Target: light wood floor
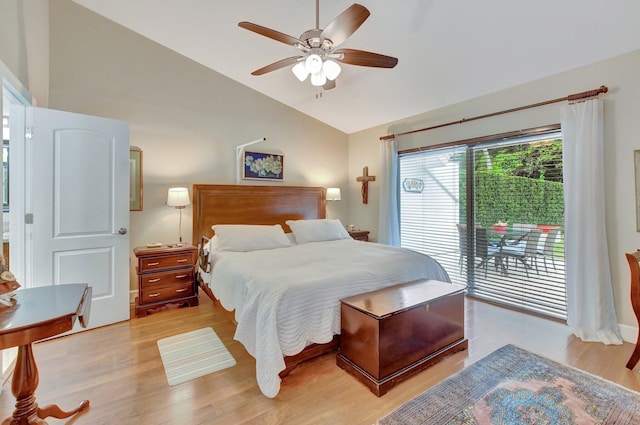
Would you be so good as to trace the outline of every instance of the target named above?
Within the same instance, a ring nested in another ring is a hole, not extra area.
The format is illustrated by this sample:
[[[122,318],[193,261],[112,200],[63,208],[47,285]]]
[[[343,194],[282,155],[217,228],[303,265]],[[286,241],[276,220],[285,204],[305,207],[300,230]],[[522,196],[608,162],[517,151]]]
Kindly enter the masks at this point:
[[[50,424],[266,424],[329,424],[370,425],[395,408],[503,345],[510,343],[615,382],[640,392],[639,372],[628,371],[624,366],[633,349],[633,345],[607,346],[597,343],[583,343],[569,334],[566,325],[468,299],[466,305],[466,335],[469,340],[469,350],[457,353],[390,390],[386,395],[377,398],[355,379],[336,366],[334,353],[303,364],[284,380],[279,395],[270,400],[260,393],[255,380],[255,363],[240,344],[232,339],[234,328],[227,315],[202,294],[200,306],[190,308],[171,308],[140,318],[71,336],[36,344],[34,350],[40,373],[40,385],[36,394],[39,405],[55,403],[68,410],[84,399],[91,399],[91,410],[70,421],[49,419]],[[157,339],[208,326],[218,334],[237,361],[237,366],[173,387],[168,387],[156,343]],[[8,384],[0,396],[0,419],[12,413],[14,401]]]

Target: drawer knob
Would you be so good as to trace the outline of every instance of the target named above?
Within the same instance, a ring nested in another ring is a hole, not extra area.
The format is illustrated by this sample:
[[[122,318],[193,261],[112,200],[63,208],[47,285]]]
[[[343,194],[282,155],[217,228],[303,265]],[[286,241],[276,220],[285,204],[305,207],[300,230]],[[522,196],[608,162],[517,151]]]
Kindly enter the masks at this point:
[[[149,294],[150,299],[151,298],[160,296],[160,294],[159,293],[155,293],[153,294]]]
[[[161,264],[158,262],[154,262],[152,263],[148,263],[148,266],[155,266]]]
[[[183,289],[179,289],[174,292],[179,293],[189,290],[187,289],[189,288],[181,288]]]
[[[176,261],[179,263],[185,263],[189,260],[185,259],[180,259]]]
[[[177,279],[181,279],[187,277],[187,275],[185,274],[181,275],[178,275],[174,277]]]
[[[156,278],[155,279],[151,279],[150,278],[149,283],[154,283],[160,281],[160,278]]]

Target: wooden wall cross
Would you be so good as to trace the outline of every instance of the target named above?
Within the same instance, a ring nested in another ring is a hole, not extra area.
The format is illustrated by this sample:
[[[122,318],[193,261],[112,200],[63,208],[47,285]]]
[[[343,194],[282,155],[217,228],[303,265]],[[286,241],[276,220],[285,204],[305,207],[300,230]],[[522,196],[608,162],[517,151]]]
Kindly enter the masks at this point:
[[[361,193],[362,195],[362,200],[363,204],[367,204],[368,202],[368,183],[371,181],[375,181],[375,176],[369,176],[368,173],[368,166],[363,167],[363,175],[356,178],[357,181],[362,183]]]

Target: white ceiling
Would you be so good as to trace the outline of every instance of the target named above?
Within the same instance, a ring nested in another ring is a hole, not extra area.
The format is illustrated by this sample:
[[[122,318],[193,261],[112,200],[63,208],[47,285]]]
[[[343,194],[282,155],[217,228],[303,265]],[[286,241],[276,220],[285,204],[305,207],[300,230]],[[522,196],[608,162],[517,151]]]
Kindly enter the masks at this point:
[[[311,86],[309,81],[299,82],[287,67],[256,78],[251,72],[274,61],[299,54],[297,49],[238,27],[238,21],[249,21],[297,37],[315,26],[315,0],[73,0],[79,4],[239,82],[348,134],[578,67],[640,48],[640,0],[394,0],[358,0],[371,11],[371,16],[341,47],[370,51],[396,57],[400,60],[393,70],[344,65],[335,90],[323,91]],[[352,0],[320,0],[320,28],[324,27],[351,4]]]

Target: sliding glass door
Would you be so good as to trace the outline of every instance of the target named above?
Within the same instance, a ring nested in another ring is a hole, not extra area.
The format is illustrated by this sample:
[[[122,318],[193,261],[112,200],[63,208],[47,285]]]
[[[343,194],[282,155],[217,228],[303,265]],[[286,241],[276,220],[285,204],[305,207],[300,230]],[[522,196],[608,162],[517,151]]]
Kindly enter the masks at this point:
[[[422,252],[435,258],[445,267],[453,282],[467,284],[470,295],[506,305],[562,319],[566,319],[566,296],[564,268],[564,208],[562,174],[562,145],[560,133],[556,131],[539,135],[502,138],[444,148],[438,148],[400,154],[400,213],[402,246]]]

